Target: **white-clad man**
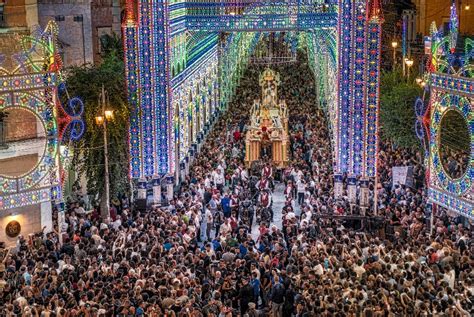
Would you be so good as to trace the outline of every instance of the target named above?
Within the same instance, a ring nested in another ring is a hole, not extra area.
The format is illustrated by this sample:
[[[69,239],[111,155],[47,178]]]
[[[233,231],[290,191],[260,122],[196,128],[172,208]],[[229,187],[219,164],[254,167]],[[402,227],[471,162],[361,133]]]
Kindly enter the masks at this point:
[[[218,167],[213,173],[213,180],[215,185],[220,192],[222,192],[222,190],[224,187],[225,181],[225,177],[223,172]]]
[[[214,223],[213,215],[210,209],[208,208],[207,207],[205,212],[206,226],[206,234],[207,240],[210,240],[210,236]]]
[[[245,183],[248,182],[249,178],[249,175],[247,169],[244,167],[241,168],[240,176],[241,180]]]

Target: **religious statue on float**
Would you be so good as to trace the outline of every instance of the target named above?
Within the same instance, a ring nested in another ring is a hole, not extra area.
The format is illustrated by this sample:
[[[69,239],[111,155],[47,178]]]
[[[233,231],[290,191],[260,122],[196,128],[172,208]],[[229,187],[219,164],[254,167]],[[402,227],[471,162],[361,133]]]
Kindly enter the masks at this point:
[[[288,140],[288,111],[285,101],[278,100],[278,88],[280,84],[280,75],[268,68],[260,75],[259,82],[262,92],[262,96],[261,100],[255,100],[251,110],[251,117],[250,126],[246,135],[246,162],[249,167],[254,162],[263,159],[271,159],[276,166],[280,168],[285,167],[288,160],[287,150]]]

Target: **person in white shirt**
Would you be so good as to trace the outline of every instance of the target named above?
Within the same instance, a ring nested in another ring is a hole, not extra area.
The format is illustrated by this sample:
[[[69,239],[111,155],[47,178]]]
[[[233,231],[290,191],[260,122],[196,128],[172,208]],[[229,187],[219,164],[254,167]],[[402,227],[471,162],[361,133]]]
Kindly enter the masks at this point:
[[[231,227],[229,218],[226,218],[224,222],[220,227],[220,231],[221,237],[226,238],[228,233],[231,233],[232,229]]]
[[[206,188],[210,188],[211,186],[211,176],[209,175],[207,175],[204,181],[204,187]]]
[[[288,200],[288,199],[293,198],[294,189],[292,181],[288,181],[288,183],[284,191],[285,198]]]
[[[216,169],[213,174],[213,179],[214,183],[219,191],[220,191],[221,193],[225,183],[225,178],[223,173],[220,169]]]
[[[241,173],[240,176],[241,180],[245,183],[248,182],[249,177],[247,169],[246,170],[243,166],[241,169]]]
[[[297,183],[297,188],[298,204],[301,205],[303,204],[305,196],[306,188],[306,184],[303,179],[299,179]]]
[[[213,216],[211,210],[208,208],[207,207],[205,212],[206,224],[206,234],[207,240],[210,240],[210,236],[212,228],[214,223],[213,222]]]
[[[296,218],[296,214],[294,213],[293,208],[288,208],[287,210],[287,214],[285,215],[285,219],[291,221],[289,220],[294,220]]]

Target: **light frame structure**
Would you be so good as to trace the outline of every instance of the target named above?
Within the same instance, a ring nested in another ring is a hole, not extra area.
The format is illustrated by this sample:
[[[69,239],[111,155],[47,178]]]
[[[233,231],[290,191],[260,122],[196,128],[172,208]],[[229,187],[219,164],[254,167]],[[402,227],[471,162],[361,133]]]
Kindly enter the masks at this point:
[[[458,34],[458,23],[455,3],[451,7],[451,18],[450,27],[446,35],[441,34],[434,23],[431,26],[431,36],[425,41],[429,46],[425,48],[431,53],[428,54],[427,71],[424,79],[427,84],[424,88],[430,92],[429,102],[424,113],[419,113],[423,102],[418,100],[416,107],[419,118],[417,124],[417,132],[420,138],[427,138],[428,150],[426,158],[427,171],[428,195],[430,202],[456,212],[470,219],[474,219],[474,75],[474,40],[466,39],[464,53],[455,52],[455,44]],[[441,120],[448,111],[457,111],[466,122],[470,135],[470,158],[465,172],[460,178],[454,179],[445,171],[440,155]],[[424,123],[424,130],[420,125]]]
[[[63,182],[64,166],[68,161],[67,152],[59,153],[62,144],[68,141],[78,140],[84,132],[84,124],[82,120],[83,105],[81,100],[77,98],[70,99],[67,104],[63,105],[58,97],[60,88],[63,83],[61,74],[62,62],[57,50],[56,41],[58,28],[54,22],[49,22],[44,30],[38,28],[29,35],[21,37],[21,43],[23,50],[13,57],[17,62],[17,66],[12,69],[8,69],[0,65],[0,110],[6,111],[17,108],[26,110],[34,114],[38,118],[44,129],[46,138],[46,147],[37,164],[30,170],[22,175],[15,177],[0,175],[0,210],[4,210],[61,199],[62,195],[61,187]]]

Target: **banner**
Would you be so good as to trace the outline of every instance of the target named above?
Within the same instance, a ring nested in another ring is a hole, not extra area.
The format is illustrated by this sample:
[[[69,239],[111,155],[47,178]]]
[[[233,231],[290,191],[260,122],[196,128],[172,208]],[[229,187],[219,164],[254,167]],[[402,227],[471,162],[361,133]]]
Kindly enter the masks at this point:
[[[392,188],[396,186],[397,185],[404,185],[409,187],[413,187],[414,180],[413,177],[413,166],[397,166],[392,168]]]
[[[339,174],[336,174],[334,177],[334,192],[335,198],[341,198],[343,195],[343,176]]]
[[[357,179],[354,177],[349,177],[348,180],[348,195],[349,201],[351,204],[355,204],[357,199]]]

